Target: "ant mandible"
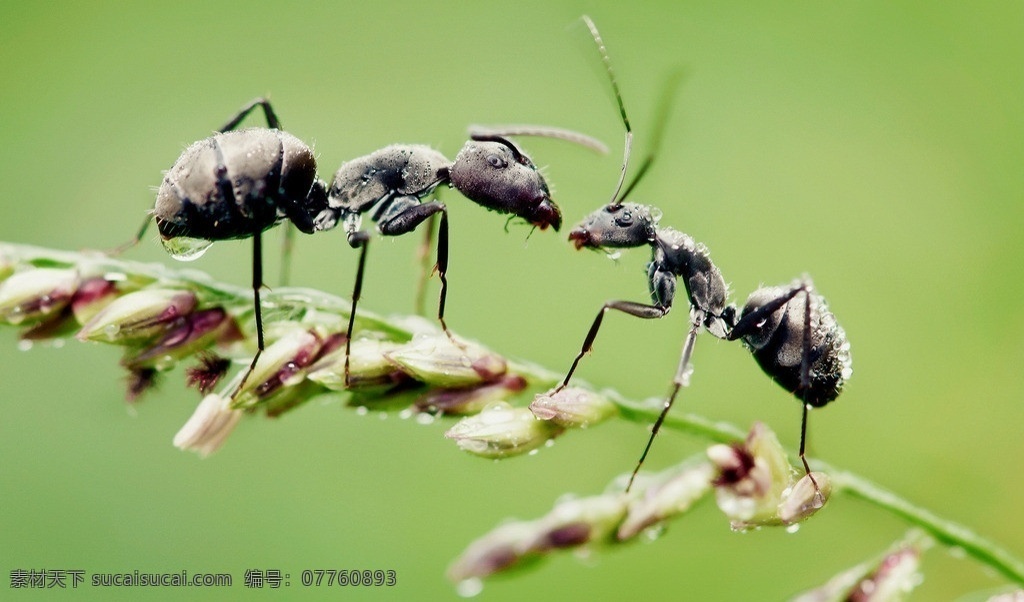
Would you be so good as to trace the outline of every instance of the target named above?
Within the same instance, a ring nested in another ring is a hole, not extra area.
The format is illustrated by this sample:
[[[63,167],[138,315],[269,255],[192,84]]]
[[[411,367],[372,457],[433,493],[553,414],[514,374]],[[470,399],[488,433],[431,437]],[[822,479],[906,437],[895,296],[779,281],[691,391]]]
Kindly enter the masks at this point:
[[[824,301],[807,278],[786,287],[763,287],[751,294],[741,312],[728,302],[728,287],[705,246],[683,232],[659,226],[657,210],[624,200],[650,168],[657,149],[657,142],[628,186],[622,190],[631,150],[632,131],[604,42],[591,18],[583,16],[604,62],[626,131],[623,164],[611,202],[586,217],[568,234],[577,249],[588,248],[596,250],[650,246],[653,254],[647,272],[651,304],[613,299],[603,304],[558,391],[567,386],[582,357],[590,352],[606,312],[612,309],[646,320],[667,316],[673,304],[678,278],[683,282],[690,305],[690,325],[669,394],[651,430],[651,434],[625,489],[628,493],[681,387],[688,385],[692,369],[690,363],[696,339],[701,327],[722,340],[742,340],[764,372],[800,401],[803,408],[799,454],[806,471],[810,476],[805,450],[808,409],[820,407],[837,398],[852,371],[848,340]]]

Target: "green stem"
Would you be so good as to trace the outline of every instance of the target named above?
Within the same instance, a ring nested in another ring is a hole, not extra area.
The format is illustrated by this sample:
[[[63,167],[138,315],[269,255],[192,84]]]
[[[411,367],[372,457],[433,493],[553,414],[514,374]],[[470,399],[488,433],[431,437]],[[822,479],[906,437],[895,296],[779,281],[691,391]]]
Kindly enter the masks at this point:
[[[87,276],[117,272],[125,274],[140,287],[150,285],[187,287],[209,301],[239,308],[252,304],[252,291],[215,282],[204,274],[191,270],[176,271],[161,265],[127,261],[94,252],[68,252],[0,242],[0,273],[5,263],[26,267],[74,267]],[[812,468],[830,474],[834,492],[844,491],[926,531],[944,545],[961,549],[977,561],[997,571],[1013,582],[1024,585],[1024,563],[1006,550],[962,525],[945,519],[853,473],[833,467],[822,461],[811,461]],[[270,292],[265,299],[266,311],[295,312],[306,317],[319,313],[347,318],[350,304],[346,301],[319,291],[304,289],[282,288]],[[697,415],[688,414],[681,416],[668,416],[662,427],[692,434],[708,441],[726,443],[744,439],[746,432],[732,424],[714,421]],[[661,400],[644,403],[625,399],[614,390],[600,391],[618,406],[622,418],[638,423],[651,424],[662,409]],[[551,388],[561,381],[561,375],[527,362],[510,362],[509,369],[523,376],[536,388]],[[401,324],[399,319],[386,319],[361,310],[359,321],[365,327],[389,334],[396,339],[409,340],[413,333]],[[587,386],[577,381],[576,386]]]

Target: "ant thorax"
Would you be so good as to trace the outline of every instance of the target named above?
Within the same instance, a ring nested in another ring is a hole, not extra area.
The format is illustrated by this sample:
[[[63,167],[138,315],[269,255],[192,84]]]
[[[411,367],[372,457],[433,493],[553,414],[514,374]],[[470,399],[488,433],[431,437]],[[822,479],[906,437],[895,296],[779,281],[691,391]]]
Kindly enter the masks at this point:
[[[691,236],[671,228],[658,228],[652,248],[652,267],[656,267],[658,271],[670,273],[683,280],[691,306],[705,313],[704,324],[713,335],[719,338],[725,338],[729,326],[721,319],[728,303],[728,287],[719,269],[711,260],[709,251],[703,243],[696,242]]]
[[[329,207],[337,211],[347,213],[368,211],[373,205],[384,199],[400,196],[414,196],[420,198],[427,196],[442,182],[451,162],[439,152],[425,145],[390,145],[373,153],[344,163],[335,174],[329,190]]]

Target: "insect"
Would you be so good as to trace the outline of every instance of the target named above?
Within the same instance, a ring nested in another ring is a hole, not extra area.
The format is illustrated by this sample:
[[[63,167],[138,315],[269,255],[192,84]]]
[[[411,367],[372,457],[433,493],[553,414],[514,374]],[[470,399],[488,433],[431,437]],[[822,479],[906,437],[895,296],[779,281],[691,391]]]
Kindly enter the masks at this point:
[[[603,144],[582,134],[556,128],[537,126],[516,126],[497,130],[475,128],[453,162],[439,152],[424,145],[392,145],[343,164],[335,174],[328,190],[328,206],[315,220],[315,230],[327,230],[342,224],[351,247],[360,249],[346,344],[345,377],[348,384],[350,348],[357,304],[361,295],[370,234],[361,228],[363,215],[368,215],[382,236],[396,236],[410,233],[425,221],[440,213],[435,269],[441,282],[437,317],[448,338],[458,345],[445,321],[447,286],[449,224],[446,205],[436,199],[429,199],[439,185],[447,184],[475,203],[487,209],[522,219],[536,228],[559,230],[562,219],[561,212],[551,197],[547,183],[533,162],[509,137],[519,135],[546,136],[570,141],[599,152],[607,152]]]
[[[271,104],[264,98],[256,98],[244,106],[215,134],[189,146],[166,173],[157,193],[154,209],[134,239],[119,250],[139,242],[152,220],[156,222],[162,245],[174,258],[187,261],[197,259],[214,241],[249,238],[253,239],[252,280],[257,338],[257,352],[231,397],[242,388],[265,347],[259,289],[263,286],[261,233],[286,219],[304,233],[313,234],[315,218],[328,207],[326,185],[317,175],[315,157],[310,147],[290,133],[283,131]],[[236,128],[253,111],[262,108],[268,127]]]
[[[651,304],[618,300],[604,302],[568,372],[556,391],[567,386],[582,357],[591,351],[606,312],[613,309],[641,319],[659,319],[668,314],[673,305],[678,280],[682,280],[690,307],[690,324],[671,389],[640,458],[627,483],[628,492],[650,450],[656,436],[681,387],[688,385],[692,368],[690,363],[698,333],[702,327],[718,339],[743,341],[765,373],[800,400],[803,407],[800,448],[800,457],[808,474],[810,470],[804,455],[808,409],[825,405],[837,397],[852,371],[847,337],[808,278],[787,287],[763,287],[752,293],[741,312],[728,302],[728,288],[719,268],[712,262],[708,249],[685,233],[658,225],[659,213],[651,207],[624,201],[652,164],[658,143],[627,187],[622,188],[629,161],[632,131],[604,43],[593,21],[584,17],[610,78],[626,133],[623,165],[611,202],[589,215],[568,233],[576,248],[604,249],[650,246],[653,254],[646,271]]]

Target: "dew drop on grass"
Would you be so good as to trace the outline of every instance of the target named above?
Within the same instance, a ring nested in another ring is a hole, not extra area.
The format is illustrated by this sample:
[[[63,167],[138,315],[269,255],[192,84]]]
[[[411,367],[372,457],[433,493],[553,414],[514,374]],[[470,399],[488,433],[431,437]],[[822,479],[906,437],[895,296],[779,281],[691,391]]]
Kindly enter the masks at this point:
[[[17,325],[21,323],[25,320],[25,313],[22,307],[18,306],[9,310],[6,317],[7,322],[12,325]]]
[[[654,542],[662,536],[665,531],[664,525],[659,523],[643,530],[641,538],[641,541],[648,543]]]
[[[466,598],[474,597],[481,593],[483,589],[483,581],[478,578],[470,578],[457,583],[456,590],[459,595]]]

